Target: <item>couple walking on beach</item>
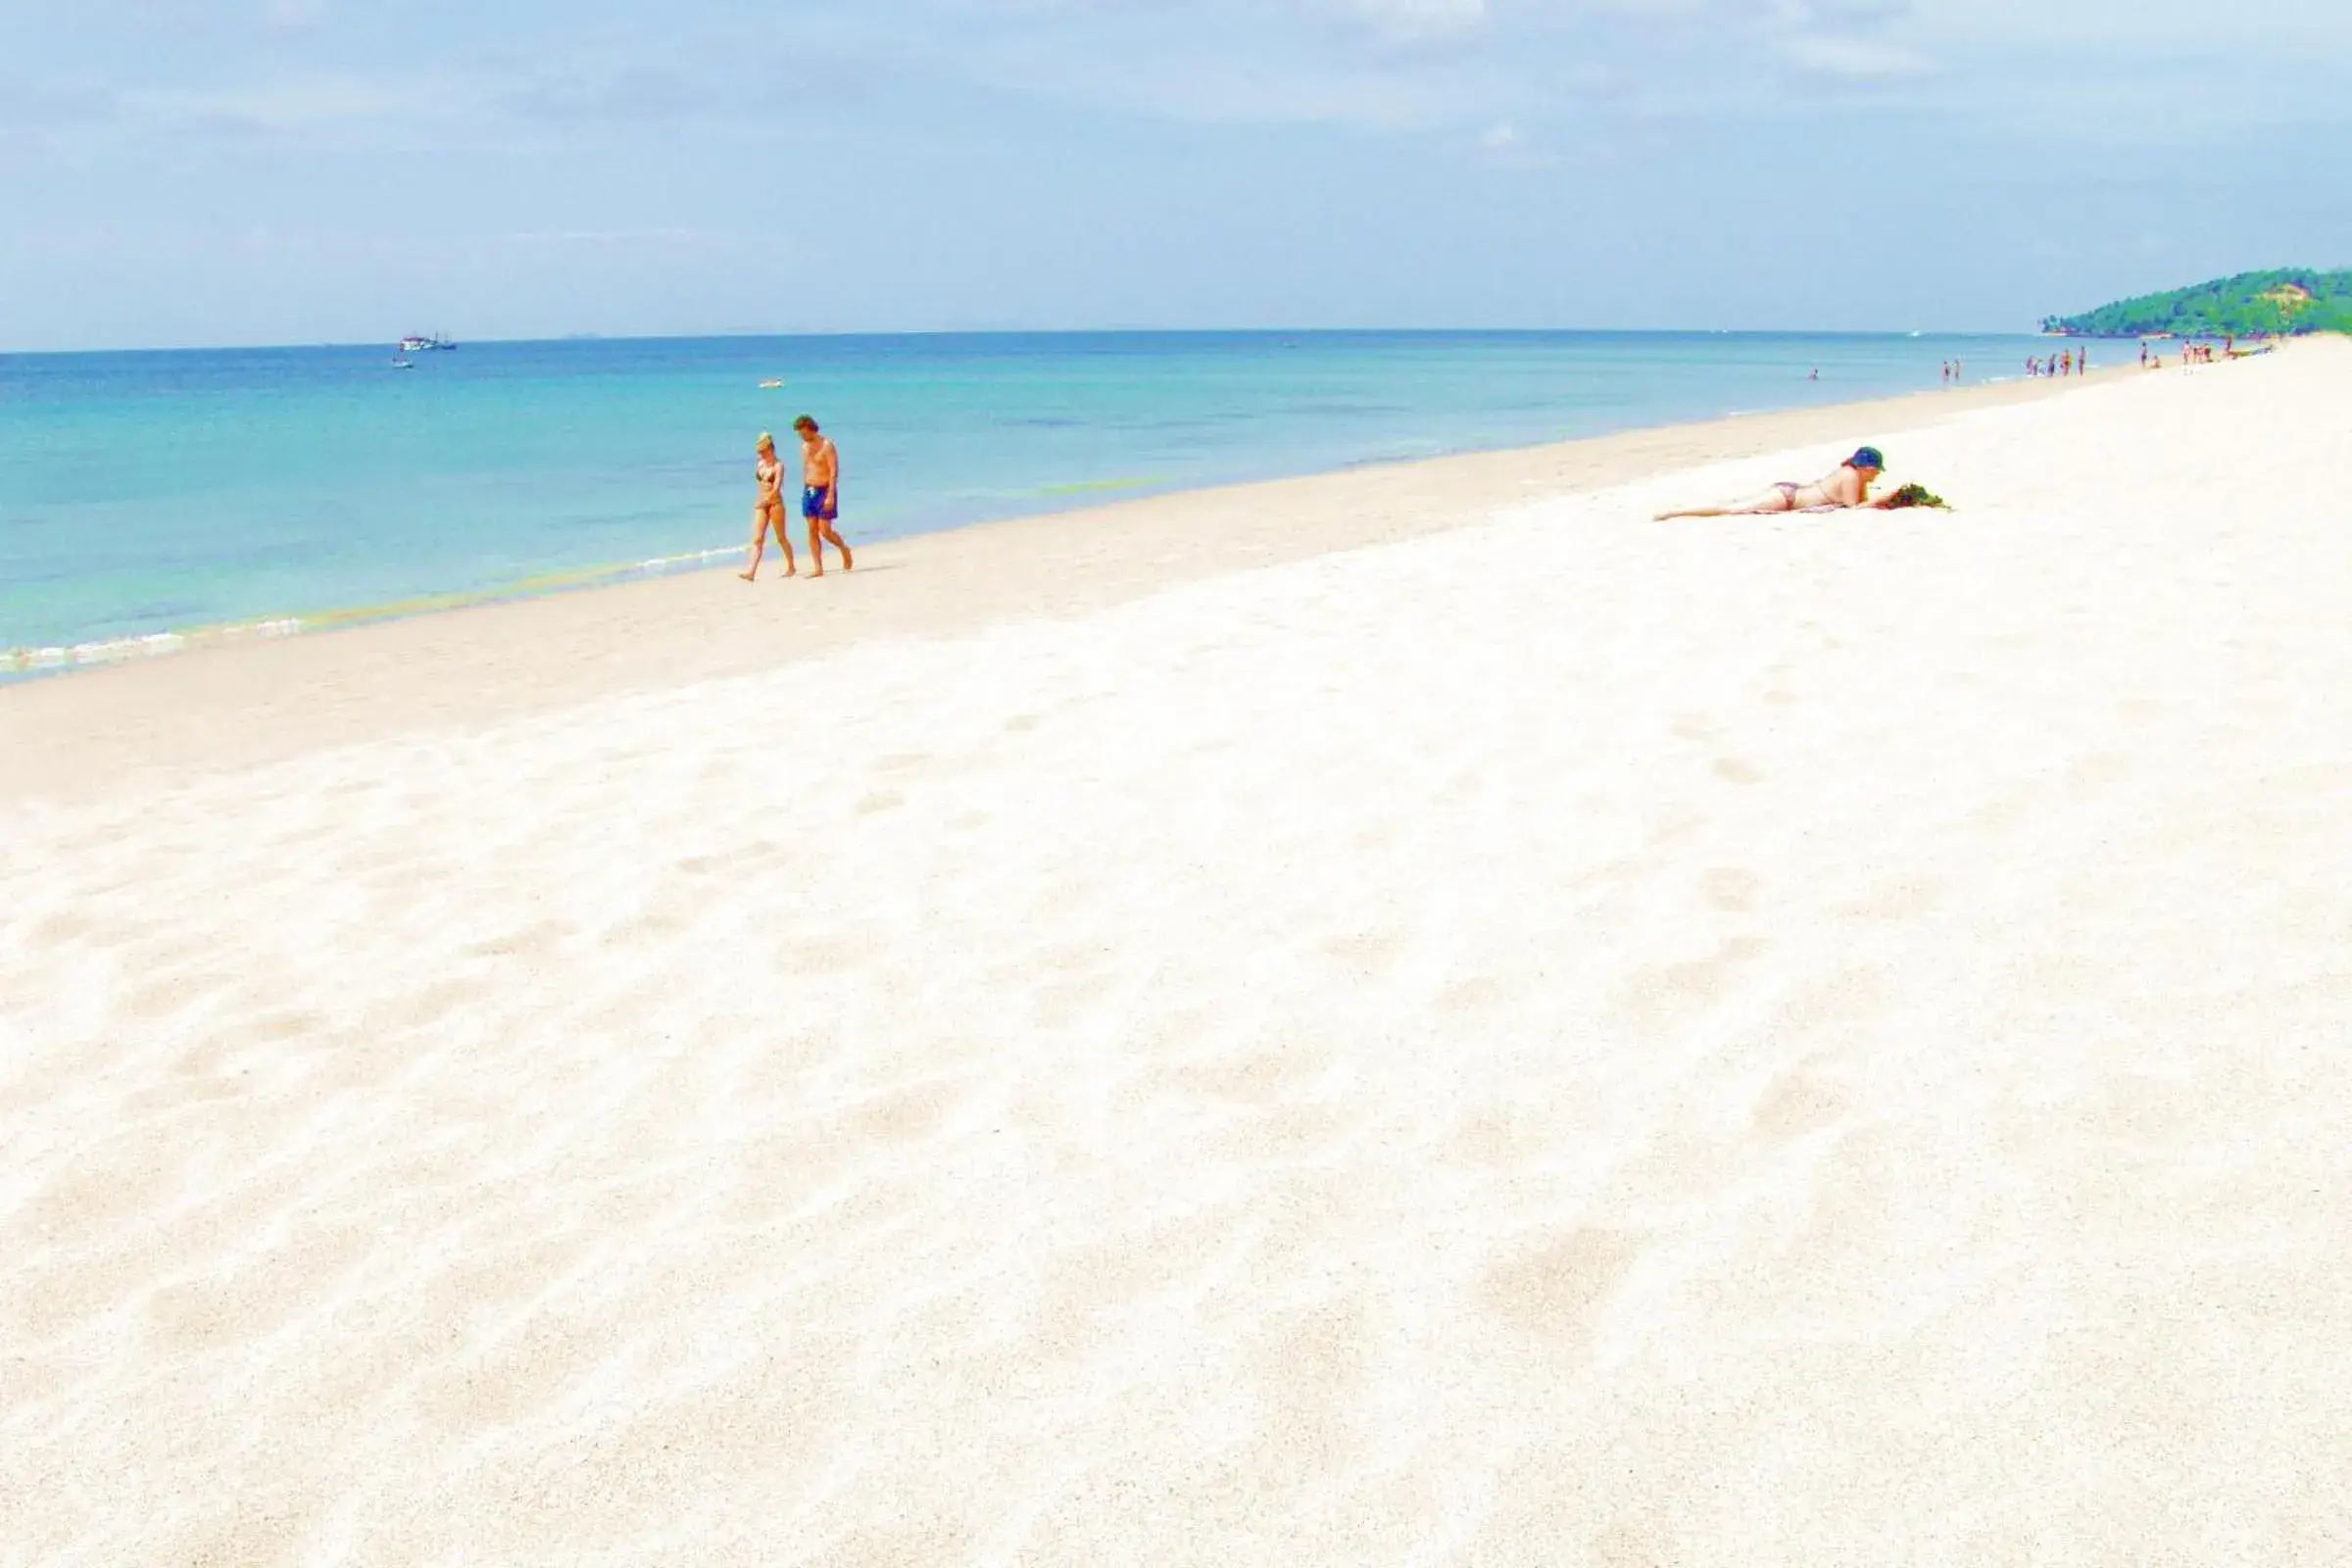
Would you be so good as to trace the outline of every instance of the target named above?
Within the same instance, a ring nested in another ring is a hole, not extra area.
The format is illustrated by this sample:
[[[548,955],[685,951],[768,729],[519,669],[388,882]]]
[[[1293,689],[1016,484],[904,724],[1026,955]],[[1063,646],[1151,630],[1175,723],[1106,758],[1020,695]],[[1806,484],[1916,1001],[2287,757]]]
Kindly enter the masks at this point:
[[[824,575],[823,545],[828,541],[839,551],[844,571],[855,566],[851,551],[834,526],[838,514],[840,461],[834,442],[822,434],[815,418],[804,414],[793,424],[803,443],[803,488],[801,510],[807,525],[814,578]],[[787,577],[798,574],[782,488],[784,472],[772,435],[762,431],[756,445],[756,478],[759,485],[748,569],[738,575],[745,581],[755,581],[770,528],[785,558]]]

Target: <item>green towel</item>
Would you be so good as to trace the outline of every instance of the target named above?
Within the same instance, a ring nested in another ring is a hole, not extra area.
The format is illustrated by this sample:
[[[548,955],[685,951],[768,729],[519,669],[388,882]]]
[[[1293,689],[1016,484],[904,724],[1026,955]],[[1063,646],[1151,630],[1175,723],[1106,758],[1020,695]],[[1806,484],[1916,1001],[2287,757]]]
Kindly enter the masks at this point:
[[[1886,504],[1889,510],[1919,507],[1949,510],[1948,503],[1923,486],[1915,483],[1903,486],[1890,497]]]

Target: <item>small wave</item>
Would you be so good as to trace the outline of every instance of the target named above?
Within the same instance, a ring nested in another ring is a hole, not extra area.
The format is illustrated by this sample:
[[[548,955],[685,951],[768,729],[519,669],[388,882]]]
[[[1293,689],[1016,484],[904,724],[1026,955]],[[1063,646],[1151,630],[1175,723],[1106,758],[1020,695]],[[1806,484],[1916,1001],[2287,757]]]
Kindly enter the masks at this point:
[[[482,589],[419,596],[361,606],[74,643],[0,649],[0,677],[41,675],[137,661],[192,650],[347,627],[436,612],[535,597],[628,578],[695,568],[743,556],[741,544],[539,574]]]
[[[40,673],[122,662],[179,652],[194,646],[291,635],[305,628],[305,622],[298,617],[276,617],[262,620],[52,646],[12,648],[0,653],[0,673]]]

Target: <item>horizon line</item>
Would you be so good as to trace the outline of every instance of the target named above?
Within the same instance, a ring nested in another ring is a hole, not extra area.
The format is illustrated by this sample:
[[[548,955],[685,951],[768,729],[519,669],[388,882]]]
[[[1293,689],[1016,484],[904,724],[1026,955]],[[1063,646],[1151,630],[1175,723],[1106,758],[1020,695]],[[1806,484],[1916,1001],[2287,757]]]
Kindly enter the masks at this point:
[[[1114,326],[778,330],[732,330],[709,332],[569,332],[547,336],[448,338],[450,346],[503,347],[559,345],[569,343],[630,343],[951,338],[1081,337],[1283,337],[1411,336],[1642,337],[1976,338],[2047,336],[2037,328],[1581,327],[1450,326],[1179,327]],[[53,349],[0,349],[0,360],[151,354],[257,353],[376,349],[398,344],[405,333],[376,338],[194,343]]]

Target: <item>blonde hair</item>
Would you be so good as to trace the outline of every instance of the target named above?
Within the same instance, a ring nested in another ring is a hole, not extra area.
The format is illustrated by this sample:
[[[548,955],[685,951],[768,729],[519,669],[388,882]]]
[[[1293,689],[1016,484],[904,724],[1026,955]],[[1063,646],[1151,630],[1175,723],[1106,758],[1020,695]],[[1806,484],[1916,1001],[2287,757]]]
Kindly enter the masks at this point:
[[[770,432],[763,431],[759,435],[756,445],[756,450],[767,450],[772,451],[774,447],[774,438]]]

